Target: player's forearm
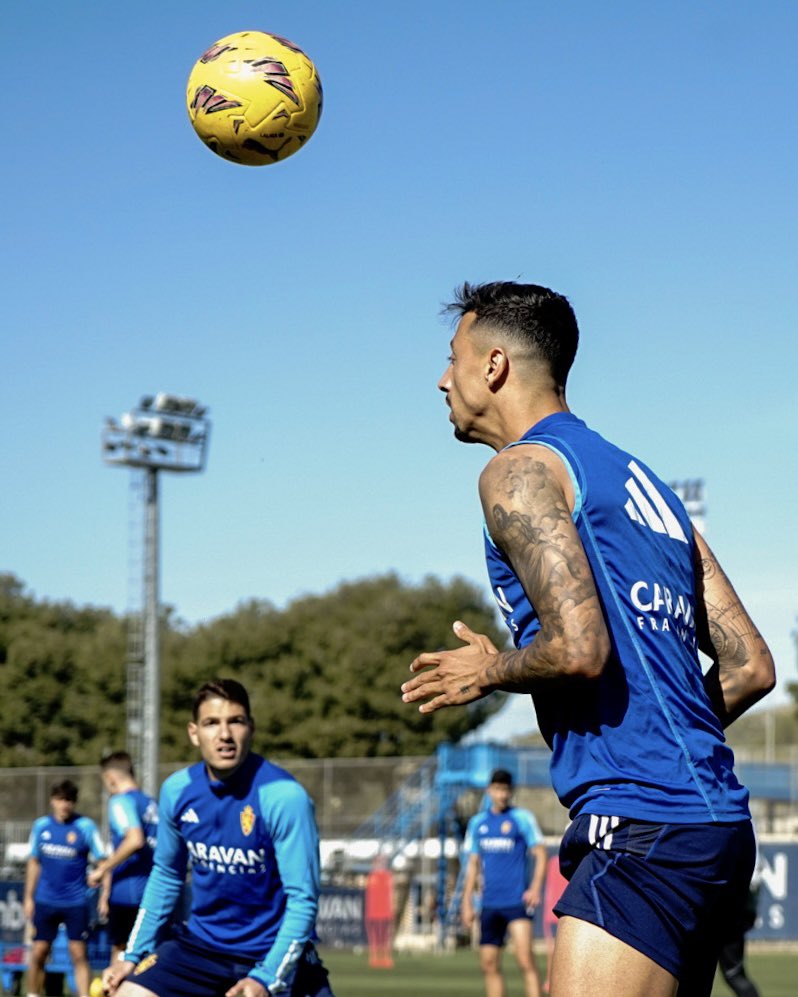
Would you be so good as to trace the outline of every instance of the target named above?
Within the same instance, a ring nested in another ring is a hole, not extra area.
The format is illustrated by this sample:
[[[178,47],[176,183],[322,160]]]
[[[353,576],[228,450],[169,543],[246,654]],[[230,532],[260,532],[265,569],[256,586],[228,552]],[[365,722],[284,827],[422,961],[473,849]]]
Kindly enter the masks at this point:
[[[584,628],[569,638],[560,632],[550,636],[541,631],[529,645],[519,649],[500,652],[491,658],[483,670],[484,684],[487,690],[520,693],[532,692],[542,682],[571,677],[592,678],[599,676],[609,656],[609,641],[603,619],[594,617],[584,620]]]
[[[704,685],[716,714],[725,728],[771,691],[775,683],[775,674],[772,667],[768,668],[766,663],[754,663],[753,667],[724,668],[717,661],[704,676]]]
[[[318,908],[318,899],[310,891],[290,891],[288,895],[284,916],[276,937],[265,959],[248,974],[260,982],[273,994],[284,993],[285,981],[290,974],[290,970],[302,953],[313,932]]]
[[[142,849],[146,843],[143,834],[139,836],[126,836],[113,853],[103,860],[98,864],[98,868],[104,872],[109,872],[122,864],[128,859]]]
[[[26,867],[26,871],[24,893],[24,901],[28,902],[32,902],[40,876],[41,868],[39,862],[35,859],[29,859]]]

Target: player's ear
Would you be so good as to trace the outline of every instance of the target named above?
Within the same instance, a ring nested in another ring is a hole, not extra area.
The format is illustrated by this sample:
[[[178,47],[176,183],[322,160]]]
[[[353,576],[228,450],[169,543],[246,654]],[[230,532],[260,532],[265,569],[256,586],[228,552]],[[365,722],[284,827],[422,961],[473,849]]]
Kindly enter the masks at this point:
[[[187,729],[189,738],[191,742],[195,747],[199,747],[199,741],[197,731],[197,725],[192,721],[187,724]]]
[[[492,389],[499,387],[505,379],[509,368],[508,358],[506,353],[502,347],[493,347],[488,355],[485,368],[485,376],[488,386]]]

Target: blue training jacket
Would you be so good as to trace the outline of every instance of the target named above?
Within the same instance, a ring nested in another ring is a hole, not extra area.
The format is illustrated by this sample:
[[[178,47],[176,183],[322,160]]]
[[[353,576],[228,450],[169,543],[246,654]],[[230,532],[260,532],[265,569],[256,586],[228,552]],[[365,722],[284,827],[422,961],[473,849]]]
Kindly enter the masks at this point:
[[[189,862],[191,866],[191,909],[187,929],[202,947],[258,963],[249,974],[275,994],[282,993],[308,940],[313,936],[320,888],[318,839],[313,804],[303,787],[286,771],[251,753],[236,774],[224,782],[212,780],[203,762],[169,776],[162,788],[159,802],[160,820],[153,867],[124,958],[136,962],[154,950],[180,896]]]
[[[603,439],[571,413],[557,413],[541,420],[513,445],[540,444],[558,455],[569,472],[575,495],[573,518],[592,570],[611,640],[611,658],[597,681],[541,682],[533,695],[540,731],[552,750],[551,771],[553,787],[573,818],[582,812],[658,822],[691,823],[748,819],[748,794],[733,773],[733,756],[704,688],[697,645],[695,616],[694,541],[691,522],[677,496],[645,464]],[[485,527],[486,558],[491,585],[517,647],[529,645],[541,627],[537,615],[504,553],[496,546]]]

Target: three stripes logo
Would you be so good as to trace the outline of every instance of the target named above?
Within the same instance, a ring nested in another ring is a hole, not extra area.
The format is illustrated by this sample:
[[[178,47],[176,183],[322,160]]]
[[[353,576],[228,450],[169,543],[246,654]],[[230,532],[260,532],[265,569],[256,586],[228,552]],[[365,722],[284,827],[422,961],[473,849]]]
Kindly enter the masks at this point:
[[[184,823],[199,823],[199,818],[195,810],[190,807],[180,816],[180,821]]]
[[[620,823],[620,818],[616,816],[606,816],[590,815],[588,834],[589,843],[592,847],[609,851],[612,847],[613,837],[613,831],[617,828]]]
[[[623,507],[633,521],[658,533],[666,535],[672,539],[687,543],[688,540],[681,525],[643,469],[632,459],[627,466],[633,475],[625,482],[625,488],[630,496]]]

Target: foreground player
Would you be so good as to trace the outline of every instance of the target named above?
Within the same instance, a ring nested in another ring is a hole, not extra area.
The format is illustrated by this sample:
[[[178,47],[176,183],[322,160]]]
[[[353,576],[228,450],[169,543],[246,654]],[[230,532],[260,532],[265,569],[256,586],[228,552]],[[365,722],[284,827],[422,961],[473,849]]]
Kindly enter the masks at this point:
[[[484,977],[486,997],[503,997],[506,992],[501,967],[501,954],[508,931],[513,943],[515,957],[523,976],[526,997],[540,997],[540,982],[533,952],[533,909],[540,905],[548,855],[536,820],[531,812],[512,806],[512,776],[507,770],[497,769],[492,774],[487,790],[491,807],[474,815],[467,826],[465,847],[469,856],[462,905],[462,918],[465,927],[470,929],[475,919],[473,897],[480,871],[482,878],[482,895],[480,919],[480,963]],[[531,879],[529,875],[529,858],[533,858]]]
[[[30,856],[27,863],[24,897],[24,911],[27,918],[33,921],[34,932],[28,967],[28,997],[39,997],[44,983],[46,963],[61,922],[65,925],[78,994],[83,997],[89,994],[90,974],[86,944],[89,932],[89,912],[87,902],[87,870],[90,860],[101,860],[105,854],[95,822],[76,813],[78,788],[71,780],[65,780],[52,787],[50,797],[51,815],[39,818],[33,824],[30,839]]]
[[[237,681],[222,679],[205,684],[197,693],[188,733],[204,760],[167,778],[160,795],[160,822],[153,869],[122,961],[104,971],[103,981],[106,991],[124,997],[266,997],[280,994],[295,997],[332,997],[326,974],[312,943],[319,892],[318,838],[312,803],[304,789],[288,773],[249,750],[254,729],[247,692]],[[174,939],[161,940],[183,887],[189,859],[191,863],[191,912],[185,926],[176,929]]]
[[[421,654],[410,666],[417,675],[402,686],[404,700],[426,712],[474,701],[497,689],[532,693],[541,732],[552,749],[551,782],[573,819],[561,846],[561,868],[569,883],[555,911],[561,916],[554,953],[552,992],[556,997],[611,994],[616,997],[668,997],[710,994],[724,915],[742,904],[753,867],[754,845],[746,791],[737,781],[722,729],[770,690],[775,682],[772,657],[731,585],[672,491],[642,462],[602,439],[568,411],[564,385],[579,341],[576,321],[567,299],[544,287],[507,282],[462,288],[452,308],[459,317],[448,367],[441,380],[458,440],[484,443],[497,451],[480,477],[488,568],[493,588],[518,650],[501,652],[458,620],[453,631],[466,645],[456,650]],[[704,677],[698,655],[699,646],[714,662]]]
[[[157,802],[140,789],[136,781],[131,756],[126,752],[119,751],[106,756],[101,762],[101,774],[106,791],[110,794],[108,802],[108,815],[113,852],[89,874],[89,885],[96,886],[102,885],[102,892],[98,906],[99,915],[108,917],[108,929],[112,947],[112,959],[116,959],[123,950],[133,926],[146,883],[153,864],[153,851],[156,843],[158,819]]]

